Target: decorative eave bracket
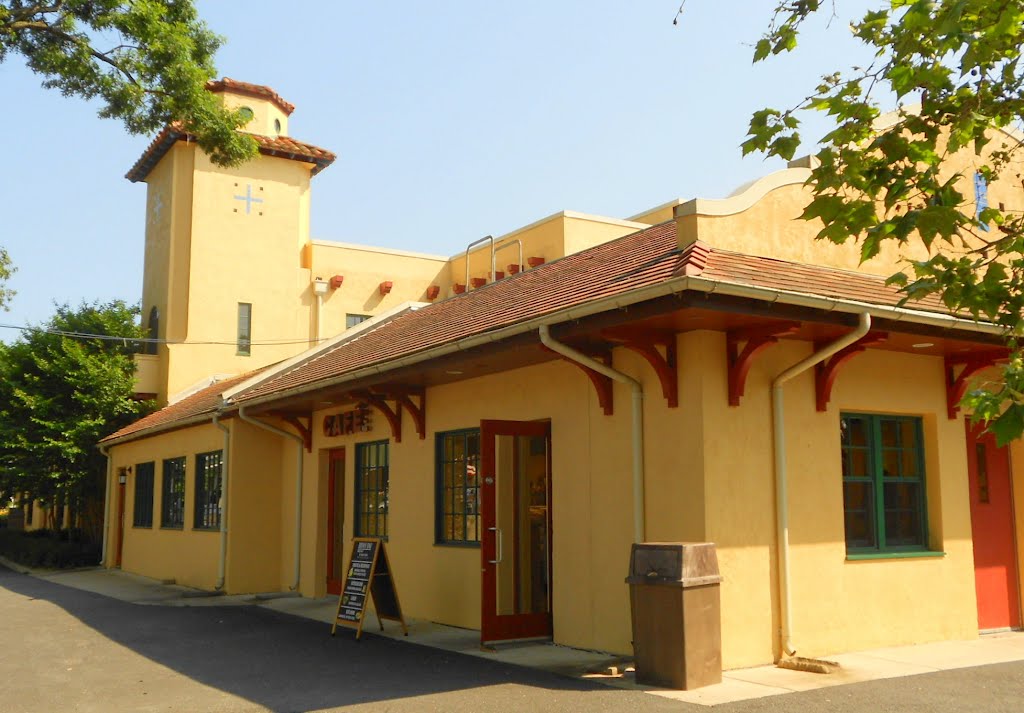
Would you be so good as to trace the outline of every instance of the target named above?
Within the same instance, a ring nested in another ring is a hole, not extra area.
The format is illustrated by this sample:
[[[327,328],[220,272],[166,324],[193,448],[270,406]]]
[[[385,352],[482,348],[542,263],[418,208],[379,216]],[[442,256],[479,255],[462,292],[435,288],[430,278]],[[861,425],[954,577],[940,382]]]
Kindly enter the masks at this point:
[[[831,396],[831,392],[840,368],[854,357],[864,351],[869,347],[882,343],[888,339],[888,332],[873,331],[867,333],[863,338],[833,354],[830,358],[816,365],[815,374],[816,410],[820,412],[826,411]],[[815,351],[825,347],[827,343],[815,342]]]
[[[425,389],[412,389],[401,393],[395,393],[396,403],[400,409],[405,409],[413,419],[416,430],[420,440],[424,440],[426,436],[425,422],[426,404]],[[413,400],[414,397],[418,398],[418,406]]]
[[[312,452],[312,416],[301,417],[292,414],[276,413],[277,416],[290,425],[294,427],[302,438],[304,447],[307,452]],[[302,422],[305,417],[305,423]]]
[[[605,415],[612,415],[614,410],[613,403],[613,391],[612,380],[607,376],[575,361],[559,355],[562,360],[581,369],[594,386],[600,407]],[[611,366],[611,351],[600,353],[586,352],[579,350],[592,358]],[[552,351],[545,347],[541,347],[547,351]]]
[[[979,372],[984,370],[1007,358],[1008,350],[1002,349],[955,356],[947,355],[944,360],[946,379],[947,415],[950,420],[957,418],[959,404],[966,392],[970,379]],[[957,373],[955,368],[961,364],[963,368]]]
[[[745,383],[754,359],[771,346],[777,343],[781,337],[793,334],[800,328],[800,323],[795,321],[779,321],[773,323],[731,330],[727,332],[726,343],[728,374],[728,401],[730,406],[738,406],[745,391]],[[740,343],[744,344],[741,351]]]
[[[668,407],[675,409],[678,405],[678,382],[676,338],[673,332],[665,330],[645,329],[613,328],[602,331],[602,336],[615,343],[640,355],[651,365],[659,379]],[[665,350],[663,354],[659,347]]]
[[[387,420],[391,428],[391,433],[396,443],[400,443],[402,434],[401,411],[401,406],[397,404],[393,409],[383,395],[366,390],[352,391],[352,397],[366,403],[380,412]]]

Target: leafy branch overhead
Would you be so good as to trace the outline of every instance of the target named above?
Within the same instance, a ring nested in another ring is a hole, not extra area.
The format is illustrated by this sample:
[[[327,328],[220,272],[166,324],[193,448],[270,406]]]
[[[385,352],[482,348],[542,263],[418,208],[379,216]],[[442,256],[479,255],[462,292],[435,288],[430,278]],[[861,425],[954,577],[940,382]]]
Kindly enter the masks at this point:
[[[980,205],[972,189],[976,181],[982,195],[1012,183],[1016,197],[1021,194],[1022,160],[1017,154],[1024,136],[1018,131],[1024,108],[1021,44],[1024,39],[1024,0],[888,0],[849,25],[853,35],[873,52],[870,65],[826,75],[798,106],[785,110],[767,108],[753,114],[743,150],[791,159],[801,143],[800,118],[807,111],[823,112],[833,119],[833,129],[823,136],[809,183],[814,195],[802,218],[824,223],[818,237],[836,243],[857,240],[862,261],[875,257],[889,240],[899,244],[904,254],[917,256],[889,281],[901,287],[909,300],[936,293],[950,309],[1001,324],[1014,351],[999,383],[987,384],[969,394],[966,401],[1003,442],[1024,433],[1024,361],[1018,348],[1024,328],[1024,205]],[[796,49],[801,28],[810,17],[837,7],[821,0],[791,0],[777,4],[767,32],[755,46],[754,62]],[[898,122],[880,126],[877,93],[894,93],[900,108]],[[953,155],[969,155],[970,171],[948,169]]]
[[[27,0],[0,0],[0,62],[15,54],[21,54],[29,68],[44,78],[43,86],[62,91],[62,95],[101,100],[100,117],[120,119],[132,134],[150,134],[177,120],[218,165],[235,165],[256,155],[257,146],[251,138],[234,130],[246,123],[239,112],[226,110],[216,96],[204,90],[206,82],[216,75],[212,57],[223,41],[199,19],[192,0],[53,0],[38,2]]]

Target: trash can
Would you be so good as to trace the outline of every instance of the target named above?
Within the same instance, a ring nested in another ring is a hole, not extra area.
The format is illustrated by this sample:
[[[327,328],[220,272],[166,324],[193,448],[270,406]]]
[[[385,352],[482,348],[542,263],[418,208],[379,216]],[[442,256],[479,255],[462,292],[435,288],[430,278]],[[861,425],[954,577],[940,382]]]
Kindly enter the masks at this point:
[[[722,682],[721,648],[720,577],[715,543],[637,543],[632,546],[629,575],[625,580],[630,588],[631,611],[636,681],[640,683],[687,690]]]

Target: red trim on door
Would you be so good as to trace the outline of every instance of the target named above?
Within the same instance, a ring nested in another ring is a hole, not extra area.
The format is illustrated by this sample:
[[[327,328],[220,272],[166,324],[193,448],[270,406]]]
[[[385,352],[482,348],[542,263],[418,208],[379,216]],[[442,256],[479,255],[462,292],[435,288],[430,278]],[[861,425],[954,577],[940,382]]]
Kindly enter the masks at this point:
[[[337,538],[336,525],[338,508],[344,508],[344,492],[337,492],[337,486],[339,479],[343,487],[345,468],[345,448],[339,448],[330,450],[328,457],[329,466],[328,471],[327,516],[327,565],[326,569],[327,577],[327,590],[329,594],[340,594],[342,586],[344,571],[335,571],[335,561],[336,553],[335,542]]]
[[[966,421],[971,516],[979,629],[988,630],[1021,627],[1011,483],[1008,448],[998,447],[992,434],[984,432],[983,427],[973,427]]]
[[[119,491],[118,520],[117,542],[115,567],[120,568],[122,563],[124,532],[125,501],[126,495],[126,484],[120,481],[118,485]]]
[[[495,437],[501,435],[508,436],[545,437],[550,460],[550,422],[527,422],[496,420],[482,420],[481,425],[481,517],[482,521],[481,554],[482,579],[481,586],[481,643],[528,638],[550,637],[553,632],[551,606],[547,613],[531,614],[499,615],[497,611],[497,567],[490,561],[497,559],[497,533],[490,529],[496,526],[496,464]],[[552,551],[550,529],[552,507],[549,497],[548,506],[548,577],[550,598]],[[548,486],[550,490],[551,474],[549,465],[548,474]]]

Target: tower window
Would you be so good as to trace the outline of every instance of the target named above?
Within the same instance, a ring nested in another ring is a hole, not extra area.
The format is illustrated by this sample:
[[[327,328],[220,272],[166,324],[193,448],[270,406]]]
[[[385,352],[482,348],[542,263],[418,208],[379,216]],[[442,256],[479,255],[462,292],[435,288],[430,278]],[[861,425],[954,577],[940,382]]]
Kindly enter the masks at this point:
[[[149,313],[147,328],[147,336],[149,340],[145,345],[144,354],[157,355],[157,341],[159,337],[159,310],[154,305]]]
[[[238,303],[238,310],[237,349],[237,354],[247,356],[251,355],[251,328],[252,306],[250,303]]]
[[[247,123],[252,120],[254,116],[253,110],[250,107],[244,106],[239,108],[238,112]]]
[[[274,123],[274,127],[275,133],[279,135],[280,134],[282,129],[282,125],[280,119],[275,118]]]

